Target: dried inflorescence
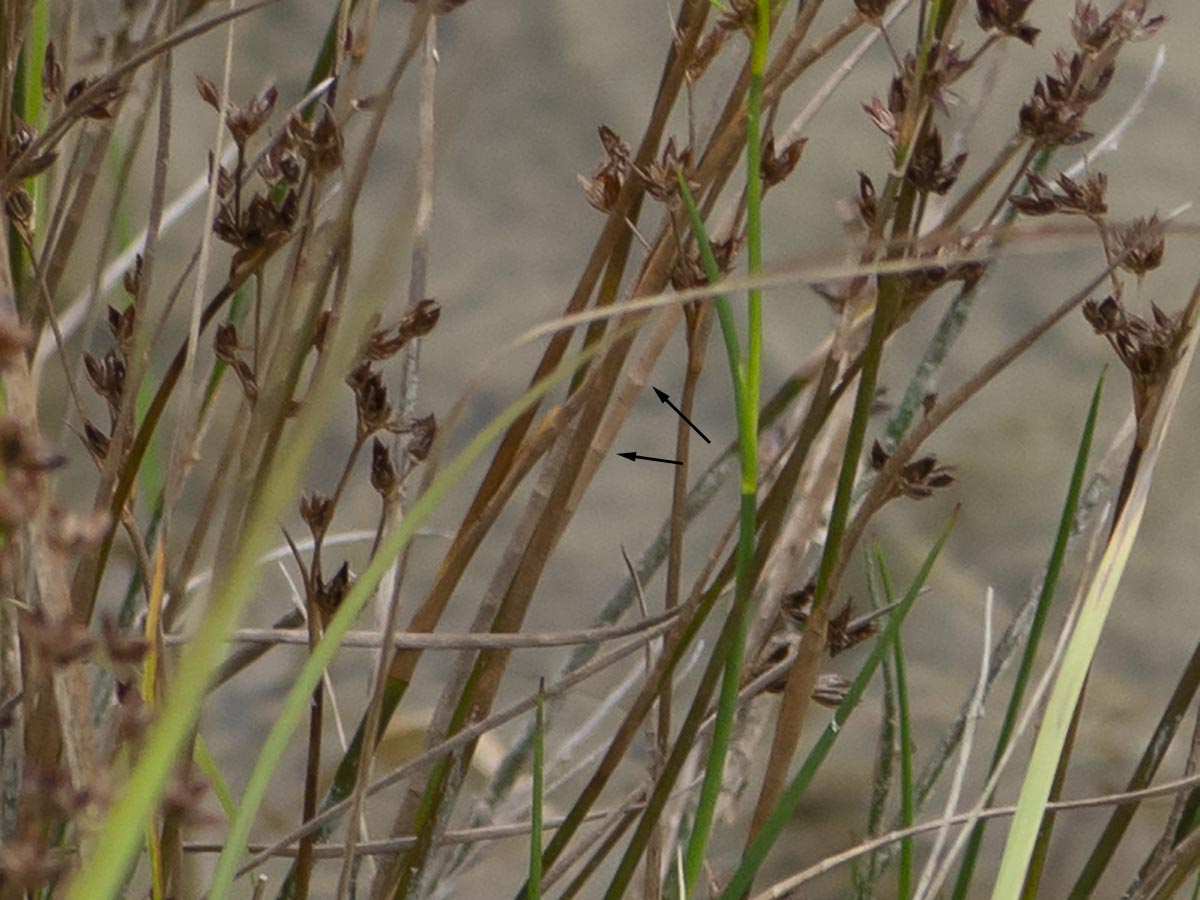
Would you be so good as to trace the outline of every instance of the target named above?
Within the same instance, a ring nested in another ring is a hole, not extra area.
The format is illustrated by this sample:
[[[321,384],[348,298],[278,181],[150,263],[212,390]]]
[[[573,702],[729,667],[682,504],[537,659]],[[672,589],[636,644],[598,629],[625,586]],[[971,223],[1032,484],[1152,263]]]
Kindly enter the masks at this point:
[[[967,158],[966,152],[957,154],[953,159],[947,162],[943,160],[942,138],[939,130],[934,127],[925,130],[916,145],[906,175],[916,188],[923,193],[946,194],[955,183]]]
[[[225,125],[234,141],[240,148],[244,148],[247,143],[266,123],[273,111],[278,98],[278,93],[275,85],[270,85],[260,93],[251,97],[244,107],[227,97],[227,106],[225,114]],[[220,94],[214,82],[197,73],[195,79],[198,92],[201,98],[217,112],[221,111]]]
[[[358,438],[361,442],[377,431],[390,427],[393,410],[388,395],[388,391],[380,373],[372,367],[369,362],[364,362],[355,368],[346,379],[355,394]]]
[[[1080,215],[1099,221],[1108,209],[1106,201],[1107,177],[1103,172],[1088,173],[1081,182],[1061,172],[1053,183],[1031,171],[1027,176],[1030,193],[1026,195],[1013,194],[1009,198],[1010,203],[1021,213],[1030,216],[1040,216],[1058,213]]]
[[[1083,305],[1083,314],[1096,332],[1106,338],[1130,374],[1133,385],[1135,414],[1140,424],[1151,420],[1165,384],[1181,353],[1185,332],[1182,313],[1169,314],[1151,303],[1152,315],[1150,319],[1128,313],[1118,290],[1100,300],[1090,300]]]
[[[594,170],[591,176],[577,175],[578,180],[590,205],[599,211],[607,214],[612,210],[628,176],[631,166],[631,150],[618,134],[602,124],[599,128],[599,136],[606,157]]]
[[[1155,213],[1148,218],[1140,217],[1125,226],[1113,226],[1105,230],[1105,241],[1110,255],[1117,260],[1120,267],[1140,277],[1161,265],[1165,250],[1165,226]]]
[[[349,591],[352,584],[348,563],[343,562],[333,576],[324,582],[318,578],[313,595],[313,601],[326,623],[337,612]]]
[[[906,497],[918,500],[929,498],[936,490],[948,487],[955,483],[954,466],[939,466],[935,456],[929,455],[916,460],[903,466],[888,487],[888,498]],[[877,439],[873,444],[870,456],[871,467],[878,472],[882,470],[891,457]]]
[[[764,190],[781,183],[789,177],[801,158],[802,152],[807,142],[804,138],[798,139],[777,150],[773,134],[768,136],[764,143],[760,166],[760,170]]]
[[[1166,21],[1165,15],[1147,16],[1145,7],[1149,4],[1135,4],[1121,3],[1108,15],[1102,15],[1094,3],[1077,0],[1071,22],[1072,35],[1080,49],[1095,55],[1114,42],[1128,42],[1144,40],[1154,35]]]
[[[692,250],[685,254],[677,254],[675,265],[670,276],[671,284],[676,290],[681,291],[708,285],[709,281],[706,270],[697,251]],[[746,242],[746,234],[740,234],[710,245],[719,275],[724,278],[732,268],[735,260]]]
[[[434,300],[426,299],[414,305],[394,327],[373,330],[363,352],[364,359],[377,362],[391,358],[415,339],[428,335],[436,325],[440,317],[441,306]]]
[[[1008,36],[1014,37],[1032,47],[1041,31],[1026,21],[1025,16],[1033,0],[977,0],[976,5],[979,24],[984,30],[992,30]]]
[[[669,137],[659,158],[651,163],[647,171],[641,172],[646,192],[653,198],[662,202],[669,202],[679,194],[679,173],[682,173],[690,191],[695,192],[701,185],[691,177],[693,170],[692,151],[690,147],[681,150],[677,148],[674,138]]]

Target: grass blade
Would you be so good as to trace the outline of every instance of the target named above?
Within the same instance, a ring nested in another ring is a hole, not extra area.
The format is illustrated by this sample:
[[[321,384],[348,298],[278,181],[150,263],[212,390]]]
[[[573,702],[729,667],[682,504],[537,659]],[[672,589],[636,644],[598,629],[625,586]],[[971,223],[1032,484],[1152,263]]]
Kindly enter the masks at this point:
[[[1057,764],[1073,714],[1105,622],[1141,524],[1156,463],[1196,346],[1192,334],[1200,291],[1198,284],[1182,321],[1187,346],[1172,369],[1136,476],[1133,480],[1124,509],[1089,585],[1075,630],[1071,638],[1045,712],[1022,787],[992,896],[993,900],[1018,900],[1043,816]]]

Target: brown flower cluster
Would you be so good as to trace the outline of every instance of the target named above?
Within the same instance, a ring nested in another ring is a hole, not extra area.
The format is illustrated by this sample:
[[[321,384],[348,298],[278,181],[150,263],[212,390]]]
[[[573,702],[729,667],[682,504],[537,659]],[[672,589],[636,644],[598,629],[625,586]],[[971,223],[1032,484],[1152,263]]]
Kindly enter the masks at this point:
[[[1041,216],[1059,213],[1079,215],[1098,221],[1108,210],[1106,201],[1107,177],[1103,172],[1088,173],[1082,181],[1078,181],[1061,172],[1053,183],[1032,172],[1027,175],[1029,195],[1012,195],[1009,199],[1014,208],[1027,216]]]
[[[902,467],[887,492],[890,498],[905,497],[918,500],[929,498],[935,491],[951,486],[955,481],[954,467],[938,465],[936,457],[929,455],[916,460]],[[883,469],[890,457],[877,439],[873,444],[870,455],[870,466],[877,472]]]
[[[601,124],[599,128],[599,136],[606,157],[595,168],[591,176],[577,175],[578,180],[590,205],[599,211],[607,214],[611,211],[629,174],[631,163],[631,151],[628,145],[611,129]]]

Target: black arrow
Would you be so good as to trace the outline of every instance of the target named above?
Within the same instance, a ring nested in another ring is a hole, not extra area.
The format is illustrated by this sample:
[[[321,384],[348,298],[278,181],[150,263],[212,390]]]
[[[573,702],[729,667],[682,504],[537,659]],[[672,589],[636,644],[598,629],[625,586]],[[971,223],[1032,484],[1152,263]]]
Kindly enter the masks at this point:
[[[682,465],[682,462],[678,460],[665,459],[641,455],[634,451],[618,453],[619,456],[633,461],[644,460],[670,464],[673,465]]]
[[[711,443],[710,439],[685,415],[669,399],[669,395],[655,387],[654,390],[660,401],[666,404],[673,410],[707,443]]]

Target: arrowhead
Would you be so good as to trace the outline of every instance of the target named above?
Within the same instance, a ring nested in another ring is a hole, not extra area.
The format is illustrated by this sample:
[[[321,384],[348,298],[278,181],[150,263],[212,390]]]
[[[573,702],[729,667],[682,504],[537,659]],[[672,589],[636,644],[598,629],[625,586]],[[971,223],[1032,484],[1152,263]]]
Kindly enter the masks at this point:
[[[633,461],[637,461],[637,454],[635,451],[618,453],[619,456]]]
[[[653,388],[660,402],[666,403],[670,396],[664,392],[656,387]]]

